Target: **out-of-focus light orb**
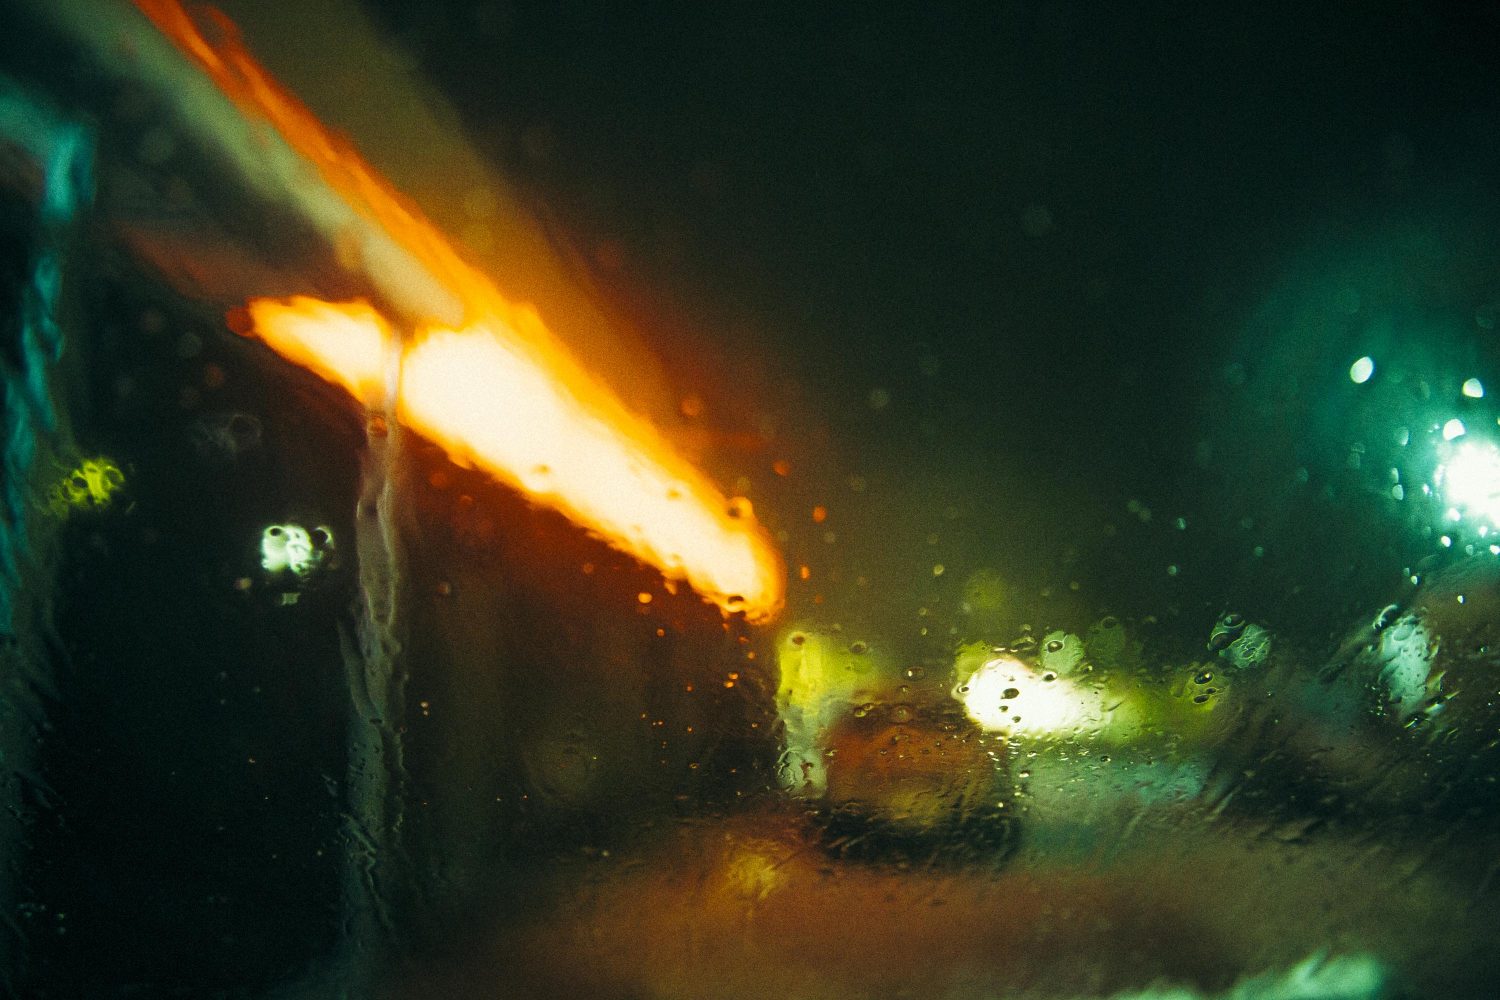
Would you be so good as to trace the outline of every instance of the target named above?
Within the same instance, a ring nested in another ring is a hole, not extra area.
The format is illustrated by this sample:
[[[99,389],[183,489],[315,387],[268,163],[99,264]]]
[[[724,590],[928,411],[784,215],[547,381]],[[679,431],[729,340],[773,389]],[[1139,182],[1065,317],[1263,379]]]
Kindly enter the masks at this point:
[[[1058,735],[1087,726],[1098,726],[1106,714],[1102,696],[1097,690],[1079,685],[1047,672],[1039,673],[1017,659],[1002,657],[987,661],[957,688],[956,694],[971,719],[986,730],[1021,735]]]
[[[1349,378],[1356,384],[1362,384],[1366,382],[1372,377],[1375,367],[1373,359],[1369,356],[1364,356],[1355,361],[1349,369]]]
[[[63,476],[55,485],[49,498],[49,507],[54,516],[65,517],[73,510],[101,509],[110,505],[118,492],[125,487],[125,476],[119,465],[105,455],[82,462]]]
[[[269,525],[262,533],[261,548],[261,563],[264,570],[273,575],[289,572],[299,578],[306,578],[323,566],[333,551],[332,533],[327,527],[319,526],[310,531],[296,524]]]
[[[1476,378],[1469,378],[1463,383],[1462,390],[1463,395],[1470,398],[1482,398],[1484,395],[1484,389],[1480,380]]]
[[[1058,630],[1047,634],[1042,641],[1038,659],[1042,670],[1065,676],[1075,673],[1084,661],[1085,647],[1082,640],[1077,635]]]
[[[1455,449],[1446,461],[1438,466],[1434,478],[1446,501],[1469,519],[1500,526],[1500,450],[1493,443],[1466,441]]]
[[[1454,418],[1447,421],[1442,428],[1442,433],[1444,440],[1451,441],[1466,434],[1466,428],[1463,422],[1459,418]]]

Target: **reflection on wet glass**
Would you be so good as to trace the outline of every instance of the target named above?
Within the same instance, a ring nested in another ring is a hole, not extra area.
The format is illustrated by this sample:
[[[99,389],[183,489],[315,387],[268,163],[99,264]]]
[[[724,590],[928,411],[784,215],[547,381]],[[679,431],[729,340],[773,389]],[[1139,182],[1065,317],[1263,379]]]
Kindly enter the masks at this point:
[[[227,3],[243,32],[165,1],[57,2],[0,14],[0,795],[0,991],[29,996],[1252,998],[1490,997],[1494,989],[1500,744],[1500,422],[1495,402],[1495,193],[1482,190],[1493,87],[1434,93],[1411,121],[1334,128],[1374,74],[1337,79],[1285,114],[1281,62],[1327,74],[1331,50],[1384,67],[1396,38],[1473,84],[1472,51],[1385,11],[1368,44],[1317,11],[1151,27],[1083,4],[1003,5],[956,28],[884,12],[650,17],[536,4]],[[1272,73],[1275,93],[1209,98],[1174,75],[1207,59],[1234,85]]]

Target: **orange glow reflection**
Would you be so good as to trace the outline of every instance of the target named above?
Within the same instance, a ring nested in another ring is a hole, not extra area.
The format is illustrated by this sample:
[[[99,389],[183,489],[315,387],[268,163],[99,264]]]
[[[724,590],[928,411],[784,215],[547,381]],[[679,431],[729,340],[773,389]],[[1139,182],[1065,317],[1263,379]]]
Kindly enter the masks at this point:
[[[583,368],[532,308],[508,301],[485,276],[465,263],[442,235],[344,141],[334,136],[255,62],[221,16],[216,23],[222,39],[209,42],[176,0],[136,0],[138,6],[218,87],[247,118],[269,123],[356,215],[407,256],[420,277],[430,280],[438,293],[426,301],[444,303],[417,322],[414,336],[404,339],[380,313],[365,303],[332,304],[309,298],[252,301],[248,307],[254,333],[283,356],[348,390],[368,406],[384,405],[391,385],[398,419],[445,448],[455,462],[483,469],[673,579],[685,579],[706,599],[757,622],[772,618],[782,605],[784,566],[745,500],[727,500],[706,477],[681,458],[653,426],[627,409],[606,385]]]

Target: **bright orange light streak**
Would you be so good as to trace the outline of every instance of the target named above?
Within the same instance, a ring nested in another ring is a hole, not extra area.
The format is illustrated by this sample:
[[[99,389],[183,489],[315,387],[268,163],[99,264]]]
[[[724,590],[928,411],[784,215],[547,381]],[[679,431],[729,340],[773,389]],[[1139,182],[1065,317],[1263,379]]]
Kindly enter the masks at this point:
[[[383,318],[370,305],[359,303],[336,305],[303,296],[282,303],[272,300],[252,300],[248,309],[256,333],[283,357],[344,388],[369,406],[379,406],[384,399],[387,361],[393,337]]]
[[[401,420],[442,445],[456,460],[486,468],[541,503],[554,507],[615,545],[661,570],[670,579],[685,579],[701,594],[731,611],[744,611],[753,621],[770,617],[782,603],[782,564],[742,504],[734,508],[699,474],[669,452],[648,453],[641,440],[627,437],[620,426],[601,420],[492,327],[481,325],[462,331],[431,329],[407,350],[402,365],[399,410]]]
[[[483,274],[464,263],[445,238],[345,142],[333,136],[250,56],[221,15],[217,20],[224,39],[210,42],[176,0],[136,0],[137,5],[250,119],[268,122],[289,146],[315,167],[323,182],[392,247],[410,257],[421,294],[403,295],[398,281],[381,286],[406,311],[420,300],[432,312],[416,317],[416,336],[402,343],[382,316],[367,304],[330,304],[313,299],[257,300],[248,305],[255,332],[281,355],[342,386],[370,406],[384,401],[391,348],[400,345],[397,417],[444,447],[455,461],[482,468],[674,579],[685,579],[706,599],[757,622],[772,618],[782,605],[785,583],[782,561],[743,500],[732,503],[679,455],[652,425],[627,409],[604,383],[585,370],[531,308],[508,301]]]

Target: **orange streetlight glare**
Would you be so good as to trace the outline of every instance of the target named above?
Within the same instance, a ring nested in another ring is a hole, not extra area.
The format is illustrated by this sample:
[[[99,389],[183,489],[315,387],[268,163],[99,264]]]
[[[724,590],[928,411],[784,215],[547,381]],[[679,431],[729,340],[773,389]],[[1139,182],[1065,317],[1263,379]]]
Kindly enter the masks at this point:
[[[783,604],[784,565],[744,499],[730,500],[674,449],[650,423],[627,409],[604,383],[584,369],[531,308],[508,301],[489,279],[463,261],[443,236],[345,142],[335,137],[257,64],[221,18],[222,40],[209,42],[176,0],[136,0],[137,5],[249,119],[268,123],[374,233],[406,254],[417,271],[434,282],[428,301],[457,304],[457,310],[443,308],[404,338],[382,314],[366,303],[330,303],[307,297],[253,300],[247,305],[252,332],[279,354],[346,389],[367,406],[392,405],[401,422],[444,448],[455,462],[484,470],[659,571],[669,580],[685,579],[705,599],[756,622],[771,619]]]

